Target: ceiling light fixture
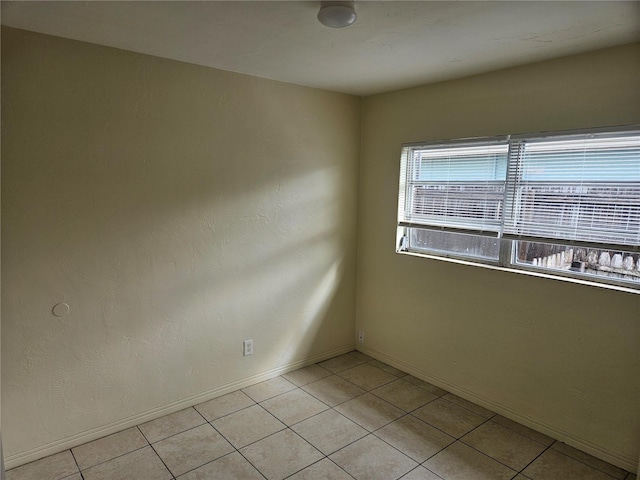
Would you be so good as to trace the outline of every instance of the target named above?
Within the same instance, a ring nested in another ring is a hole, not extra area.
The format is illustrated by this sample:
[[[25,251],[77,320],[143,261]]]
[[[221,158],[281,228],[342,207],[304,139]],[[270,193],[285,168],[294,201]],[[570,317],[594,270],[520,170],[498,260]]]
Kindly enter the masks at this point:
[[[320,9],[317,15],[319,22],[328,27],[335,28],[342,28],[350,26],[356,21],[357,17],[354,5],[354,1],[321,1]]]

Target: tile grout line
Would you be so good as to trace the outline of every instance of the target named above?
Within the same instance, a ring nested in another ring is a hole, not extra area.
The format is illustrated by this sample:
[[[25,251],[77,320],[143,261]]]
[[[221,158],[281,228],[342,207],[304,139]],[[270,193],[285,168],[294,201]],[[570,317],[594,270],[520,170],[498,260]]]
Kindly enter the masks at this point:
[[[289,427],[288,428],[291,432],[310,446],[322,455],[322,458],[294,472],[290,475],[286,476],[285,479],[290,477],[313,465],[314,465],[325,459],[326,459],[330,460],[326,454],[325,454],[303,437],[299,434]]]
[[[196,411],[197,414],[203,419],[205,423],[208,423],[208,420],[194,407],[196,406],[191,406],[193,407],[189,407]],[[234,392],[229,392],[232,393]],[[185,410],[187,410],[186,408]],[[161,416],[160,418],[162,418]]]
[[[149,441],[142,431],[139,429],[141,434],[144,436],[155,455],[158,457],[172,477],[173,480],[175,480],[176,477],[168,466],[164,460],[159,454],[153,445]],[[158,440],[160,441],[164,440],[163,438],[162,440]],[[195,428],[199,428],[197,427],[192,427]],[[171,437],[166,437],[169,438]]]
[[[352,441],[331,453],[330,455],[334,455],[334,454],[363,439],[369,436],[373,436],[411,460],[418,464],[413,468],[410,472],[419,466],[421,466],[421,462],[415,460],[411,457],[375,434],[375,433],[383,428],[388,425],[409,415],[405,410],[405,414],[378,428],[378,429],[371,431],[356,422],[355,420],[351,419],[342,413],[332,408],[335,412],[350,421],[362,428],[367,432],[365,435],[359,438]],[[329,456],[327,454],[327,459]]]
[[[342,467],[336,463],[331,459],[327,456],[326,458],[334,465],[337,467],[347,475],[353,479],[356,480],[354,476],[353,476]]]
[[[223,435],[223,433],[218,430],[212,425],[210,424],[215,431],[222,435],[225,440],[231,444],[231,446],[239,452],[241,448],[242,449],[254,444],[260,441],[272,436],[285,430],[289,427],[283,424],[285,428],[282,428],[265,436],[240,447],[235,447],[235,445]]]
[[[153,442],[153,445],[145,436],[145,441],[146,439],[149,445],[149,446],[153,446],[154,443],[155,444],[159,443],[176,436],[190,431],[203,426],[204,425],[210,423],[205,420],[203,423],[192,427],[187,428],[181,431],[167,436]]]
[[[300,388],[307,393],[312,396],[316,399],[329,406],[329,408],[334,408],[345,403],[361,396],[369,392],[365,391],[363,393],[359,394],[344,401],[336,404],[332,406],[328,404],[316,396],[312,393],[305,390],[301,387]],[[311,384],[319,382],[329,378],[333,376],[337,377],[353,385],[362,390],[361,388],[336,374],[331,375],[315,382],[311,382],[303,386],[311,385]]]
[[[422,465],[421,462],[416,461],[411,457],[394,446],[390,444],[383,439],[374,434],[374,433],[367,430],[367,434],[351,442],[336,450],[329,455],[327,455],[327,458],[334,463],[330,456],[335,454],[360,441],[367,437],[372,436],[381,441],[390,447],[417,464],[414,468],[404,473],[403,476],[414,470]],[[336,464],[339,468],[343,468]]]
[[[625,480],[629,473],[625,470],[621,469],[625,472],[625,476],[621,479],[617,479],[613,476],[603,471],[598,468],[588,464],[578,459],[560,451],[552,447],[557,443],[563,443],[556,440],[548,447],[555,452],[573,460],[582,464],[599,472],[608,476],[614,480]],[[620,467],[615,467],[618,468]]]
[[[419,418],[414,416],[414,417],[435,429],[436,429],[453,438],[454,438],[454,441],[448,445],[432,455],[420,464],[423,466],[429,460],[438,454],[450,447],[456,443],[460,443],[503,465],[510,469],[515,471],[513,468],[486,454],[463,442],[462,439],[465,436],[489,422],[493,417],[489,418],[485,418],[485,421],[463,434],[459,437],[455,437],[449,433]],[[519,473],[516,470],[516,475]]]
[[[491,421],[497,414],[494,413],[491,417],[485,417],[463,406],[444,398],[445,394],[409,412],[407,412],[402,416],[369,433],[414,461],[416,460],[389,443],[384,439],[375,434],[377,432],[388,425],[409,415],[439,431],[455,439],[452,443],[436,452],[423,461],[417,463],[425,468],[424,465],[427,461],[456,443],[459,443],[468,447],[469,448],[515,472],[516,476],[521,472],[495,458],[465,443],[462,438]],[[466,410],[476,415],[484,418],[484,421],[463,434],[459,437],[454,437],[449,433],[445,431],[414,415],[412,413],[438,399],[441,398],[448,402]]]
[[[376,434],[379,431],[394,422],[411,415],[407,413],[401,417],[385,425],[370,433],[372,435],[405,456],[409,458],[418,464],[413,470],[419,466],[423,466],[422,464],[427,461],[431,458],[439,453],[455,442],[453,442],[445,447],[439,450],[429,457],[423,461],[416,460],[387,441]],[[416,419],[422,421],[416,417],[412,416],[411,417]],[[436,428],[424,422],[422,422],[434,428]]]
[[[507,429],[520,435],[545,447],[549,447],[554,444],[556,440],[550,437],[546,437],[552,440],[551,444],[547,445],[540,441],[523,434],[516,430],[508,426],[494,420],[493,419],[499,416],[508,420],[509,419],[498,414],[495,414],[492,418],[493,422]],[[513,422],[536,433],[540,435],[547,436],[539,432],[516,422]]]
[[[264,410],[275,418],[279,421],[283,422],[273,414],[265,407],[261,403],[266,401],[291,392],[297,389],[301,390],[328,407],[328,408],[309,417],[303,419],[290,425],[286,425],[286,428],[265,437],[252,443],[256,443],[256,442],[275,434],[275,433],[279,433],[287,429],[291,430],[294,433],[304,440],[305,442],[310,444],[313,448],[318,450],[305,439],[295,432],[291,427],[292,427],[309,419],[328,411],[328,410],[332,410],[350,421],[363,428],[367,431],[367,435],[356,440],[344,446],[336,451],[331,453],[332,454],[362,439],[369,435],[373,435],[376,438],[382,441],[400,453],[413,461],[424,467],[423,463],[427,461],[431,458],[455,443],[458,442],[468,447],[486,457],[497,462],[502,465],[512,470],[512,471],[516,471],[516,477],[520,473],[529,465],[539,457],[539,455],[526,465],[522,470],[518,471],[498,460],[466,443],[461,439],[465,436],[489,422],[493,420],[496,416],[498,415],[494,413],[491,417],[484,417],[486,419],[482,423],[478,425],[458,438],[451,444],[435,453],[428,458],[423,462],[419,462],[415,460],[397,448],[387,442],[383,439],[378,436],[375,432],[377,432],[386,426],[396,421],[409,415],[418,420],[423,422],[428,425],[448,435],[448,433],[443,431],[419,418],[415,417],[412,413],[430,403],[440,398],[444,398],[447,402],[455,405],[459,407],[476,415],[483,417],[483,416],[476,412],[464,406],[458,404],[444,397],[448,394],[450,394],[450,391],[440,396],[438,396],[430,401],[408,412],[406,410],[400,409],[405,413],[401,416],[381,426],[375,430],[371,431],[362,425],[346,416],[334,408],[338,406],[365,395],[366,393],[370,393],[377,398],[386,403],[396,408],[400,408],[392,403],[372,392],[377,389],[401,379],[402,378],[396,377],[396,378],[368,390],[364,388],[364,393],[356,396],[339,404],[334,405],[333,407],[328,405],[324,402],[309,392],[308,392],[301,387],[308,385],[316,382],[310,382],[306,384],[300,385],[293,389],[274,396],[266,399],[261,402],[256,402],[256,404],[261,406]],[[333,373],[322,379],[316,380],[318,381],[322,380],[331,376],[336,376],[358,387],[359,388],[363,388],[356,384],[338,374],[339,373]],[[503,425],[498,424],[523,437],[533,441],[539,444],[545,446],[541,442],[531,439],[512,429]],[[607,473],[583,462],[580,462],[598,471],[607,475]],[[540,455],[545,452],[555,444],[556,441],[543,450]],[[323,452],[319,452],[323,455],[323,458],[327,458],[331,461],[327,454],[326,456]],[[568,455],[562,454],[574,460],[580,461]],[[350,368],[357,368],[355,367],[365,364],[363,363]],[[419,385],[415,385],[416,387],[421,388]],[[346,369],[341,371],[346,371],[350,369]],[[412,382],[406,382],[410,384]],[[377,368],[379,367],[372,365]],[[245,446],[252,445],[248,444]],[[422,389],[428,391],[427,389]],[[557,453],[562,453],[561,451]],[[321,458],[318,462],[322,460]],[[610,478],[615,478],[614,476]],[[383,371],[383,369],[379,369]],[[200,412],[198,412],[201,416]]]
[[[237,449],[236,448],[236,452],[250,464],[265,480],[267,480],[267,479],[266,475],[257,468],[244,454]]]
[[[72,449],[69,449],[70,454],[71,454],[73,459],[80,474],[82,479],[84,480],[84,475],[83,475],[76,458],[74,454],[73,453]]]
[[[487,419],[487,421],[482,423],[459,438],[457,441],[464,445],[485,456],[516,472],[516,476],[521,473],[524,468],[525,468],[542,454],[548,447],[546,448],[529,463],[527,463],[523,469],[519,470],[505,463],[500,460],[495,458],[490,455],[463,441],[463,438],[475,430],[489,422],[492,419]],[[524,439],[528,438],[521,435]],[[543,446],[543,444],[539,444]]]
[[[234,450],[236,452],[250,464],[263,478],[267,478],[253,463],[240,452],[240,449],[235,446],[222,432],[217,429],[209,422],[207,423],[230,444]],[[196,468],[200,468],[205,465],[212,462],[224,457],[224,456],[206,463]],[[235,452],[230,452],[228,455]],[[245,408],[250,408],[249,406]],[[190,470],[192,471],[196,469]],[[283,430],[278,430],[281,431]],[[274,432],[277,433],[279,432]],[[263,437],[266,438],[268,437]],[[240,447],[243,448],[245,447]],[[187,473],[189,472],[184,472]]]
[[[444,400],[451,404],[455,405],[468,411],[475,414],[476,415],[486,419],[487,421],[490,420],[496,416],[497,414],[492,412],[492,416],[491,417],[487,417],[476,412],[470,409],[445,398],[447,394],[451,393],[450,392],[446,392],[448,393],[438,398]],[[491,410],[486,409],[486,410],[490,411]]]
[[[423,464],[424,462],[420,462],[414,459],[394,446],[390,444],[383,439],[374,433],[396,421],[409,415],[439,431],[451,437],[451,435],[426,422],[421,419],[411,415],[411,413],[438,399],[442,398],[451,392],[447,392],[441,395],[437,395],[434,393],[418,385],[413,384],[405,380],[404,381],[409,384],[421,389],[435,396],[433,399],[420,406],[417,407],[409,412],[397,406],[383,398],[372,392],[373,391],[384,386],[403,379],[404,377],[408,376],[408,374],[403,377],[398,377],[389,372],[387,372],[383,369],[375,365],[372,365],[367,362],[362,363],[338,372],[332,374],[360,388],[365,391],[360,395],[356,396],[339,404],[334,405],[333,407],[328,407],[345,418],[364,429],[367,433],[367,434],[342,447],[331,454],[332,455],[339,451],[368,436],[371,435],[377,439],[378,439],[398,452],[404,456],[418,464],[414,469]],[[356,421],[348,417],[341,412],[335,409],[335,407],[339,406],[363,396],[368,393],[369,393],[380,400],[402,411],[404,414],[397,418],[387,423],[372,431],[367,428]],[[368,390],[363,388],[338,374],[357,367],[364,364],[368,364],[374,367],[379,369],[384,372],[394,376],[394,378],[382,384],[376,386]],[[483,416],[449,400],[445,399],[449,403],[451,403],[472,413],[479,416],[483,417]],[[443,448],[426,459],[425,462],[437,454],[444,450]],[[484,417],[485,421],[481,425],[485,423],[495,416],[495,413],[492,417],[488,418]],[[303,385],[297,388],[302,389]],[[308,393],[313,396],[313,393],[307,392]],[[313,397],[321,401],[318,397]],[[303,420],[300,421],[295,424],[305,421]],[[325,378],[316,381],[320,381],[327,377],[323,377]],[[315,383],[316,382],[311,382],[308,384]],[[308,418],[312,418],[314,415]],[[456,439],[452,444],[455,443]],[[451,444],[446,447],[446,448],[451,445]],[[315,415],[318,415],[322,412]]]
[[[158,457],[165,467],[170,474],[173,480],[175,480],[176,477],[168,466],[162,458],[158,453],[149,440],[140,428],[140,425],[135,426],[143,437],[147,441],[149,448],[150,446],[152,450],[157,457]]]
[[[380,438],[374,435],[374,431],[370,431],[370,430],[361,425],[341,412],[335,409],[335,407],[329,407],[328,409],[311,416],[306,419],[296,423],[291,426],[296,425],[303,422],[308,419],[316,416],[326,412],[330,410],[363,429],[366,433],[366,434],[344,445],[338,449],[334,451],[329,454],[324,454],[324,452],[320,452],[330,461],[335,464],[329,457],[351,445],[363,439],[370,435]],[[292,429],[290,429],[317,450],[320,451],[316,447],[303,437]],[[357,398],[365,394],[362,394],[344,402],[336,405],[337,406],[341,405]],[[395,420],[386,424],[377,429],[376,431],[391,423]],[[397,449],[401,453],[409,458],[412,458],[407,455]],[[398,418],[397,420],[407,415],[406,412],[403,416]],[[336,464],[336,465],[343,470],[340,466]],[[369,393],[368,391],[364,393]],[[393,449],[394,447],[390,445]]]
[[[405,381],[407,384],[415,387],[430,394],[436,397],[428,401],[409,411],[405,410],[402,408],[400,409],[406,412],[411,413],[427,405],[432,402],[437,400],[443,396],[436,396],[432,393],[427,390],[417,386]],[[368,392],[372,394],[383,400],[388,401],[374,391],[384,386],[389,385],[397,381],[401,381],[403,379],[398,379],[393,382],[387,383]],[[398,405],[397,408],[401,408]]]
[[[221,432],[214,427],[210,422],[205,420],[207,425],[208,425],[217,433],[232,447],[233,451],[227,453],[221,456],[209,461],[195,467],[185,472],[180,475],[181,476],[185,475],[204,466],[214,462],[232,454],[237,452],[241,456],[262,476],[266,478],[264,474],[258,470],[256,466],[251,463],[229,439]],[[257,405],[257,403],[249,407],[245,407],[245,409]],[[237,412],[232,412],[230,415]],[[173,436],[178,435],[179,434],[171,435]],[[241,409],[237,411],[245,410]],[[188,429],[187,432],[192,429]],[[279,430],[279,433],[281,431],[283,430]],[[185,432],[180,432],[181,434]],[[174,479],[176,478],[174,475]],[[198,428],[194,427],[192,428]],[[229,392],[232,393],[234,392]],[[223,417],[218,417],[221,418]],[[166,437],[169,438],[171,437]],[[266,438],[268,437],[263,437]],[[243,448],[245,447],[240,447]]]
[[[554,447],[562,442],[554,440],[548,446],[537,439],[532,438],[511,427],[498,422],[494,419],[499,416],[487,409],[484,409],[493,414],[489,417],[478,413],[464,405],[461,405],[445,397],[453,394],[443,389],[438,389],[446,393],[439,395],[429,390],[429,389],[406,380],[410,376],[406,373],[402,378],[370,362],[377,361],[369,356],[369,360],[365,360],[349,367],[338,371],[333,371],[323,366],[319,363],[308,365],[319,367],[329,373],[326,376],[310,382],[299,385],[281,375],[273,378],[280,378],[293,386],[291,390],[285,391],[264,399],[258,402],[252,397],[244,391],[246,389],[239,389],[225,395],[238,392],[243,394],[254,403],[252,404],[216,418],[210,421],[197,409],[198,404],[185,408],[185,411],[192,407],[204,422],[196,426],[191,427],[158,440],[155,444],[184,433],[206,425],[208,425],[226,441],[232,447],[232,451],[200,465],[181,474],[180,476],[185,475],[204,466],[217,461],[234,453],[238,453],[242,458],[264,478],[268,477],[262,472],[246,457],[239,450],[243,449],[275,435],[289,430],[293,434],[320,454],[322,458],[285,477],[287,479],[310,467],[326,459],[336,466],[347,475],[351,478],[355,478],[351,474],[331,459],[330,456],[340,451],[369,436],[381,441],[394,450],[417,464],[414,468],[403,474],[403,476],[421,467],[440,478],[441,477],[427,468],[424,464],[437,455],[452,446],[458,443],[503,466],[515,472],[514,478],[521,474],[527,478],[523,472],[539,459],[543,455],[551,450],[565,457],[581,464],[614,480],[626,480],[629,474],[626,470],[620,469],[625,475],[622,479],[618,479],[617,476],[612,475],[599,468],[577,458],[571,455],[558,450]],[[466,443],[463,439],[465,437],[490,422],[491,422],[545,448],[521,469],[517,470],[514,468]],[[380,437],[380,431],[386,427],[408,416],[417,420],[444,434],[454,438],[453,442],[431,455],[422,462],[415,460],[409,455]],[[363,429],[365,434],[340,448],[328,454],[326,454],[318,449],[309,441],[293,429],[293,427],[322,414],[331,411],[339,415],[343,418]],[[283,428],[241,447],[237,449],[212,423],[257,405],[263,410],[282,425]],[[447,432],[416,416],[414,413],[418,410],[439,399],[445,399],[449,405],[451,404],[475,415],[484,418],[482,422],[458,437],[455,437]],[[402,412],[400,416],[387,422],[373,430],[370,430],[362,425],[357,421],[352,419],[345,414],[337,410],[338,407],[364,396],[371,393],[372,397]],[[284,422],[274,414],[269,411],[262,403],[295,391],[300,390],[328,408],[290,424]],[[399,407],[393,403],[373,392],[378,389],[396,382],[400,380],[427,392],[436,397],[427,402],[409,411]],[[314,395],[313,393],[306,391],[303,387],[331,378],[335,377],[357,388],[363,392],[354,396],[332,406]],[[362,366],[363,365],[368,365],[394,377],[381,384],[369,389],[364,388],[350,380],[342,376],[343,373]],[[170,469],[149,440],[140,427],[146,423],[154,422],[154,420],[134,426],[144,439],[147,445],[132,450],[86,468],[84,471],[79,467],[78,461],[71,448],[69,449],[81,479],[85,478],[84,472],[109,462],[139,451],[149,446],[162,463],[171,476],[173,480],[177,478]],[[345,356],[353,354],[353,351],[343,354]],[[401,370],[395,369],[398,372],[403,372]],[[110,437],[108,435],[100,439]],[[534,430],[530,429],[535,433],[539,433]],[[320,363],[328,362],[330,359]],[[427,381],[423,383],[430,385]],[[472,401],[468,403],[475,405]],[[250,388],[254,385],[252,385],[245,388]],[[114,435],[121,432],[117,432],[112,435]],[[263,381],[267,382],[272,379]],[[521,425],[516,422],[514,424]],[[264,382],[259,382],[257,385]],[[75,473],[70,476],[76,475]]]
[[[241,389],[237,390],[241,392],[254,402],[254,404],[240,409],[223,416],[216,418],[215,420],[209,421],[197,410],[196,406],[189,407],[185,410],[192,408],[196,411],[199,416],[203,418],[204,422],[201,424],[184,430],[168,436],[161,439],[154,443],[157,443],[176,436],[186,432],[200,427],[206,424],[210,425],[213,429],[225,439],[234,450],[236,452],[240,454],[254,468],[264,477],[264,474],[243,455],[242,454],[239,449],[234,446],[225,436],[212,425],[212,422],[219,419],[233,414],[256,405],[258,405],[267,413],[284,425],[284,428],[262,438],[241,447],[244,448],[257,442],[276,434],[284,431],[288,429],[293,433],[299,436],[296,432],[274,415],[270,412],[263,406],[253,398]],[[87,468],[86,470],[116,459],[150,446],[155,454],[161,461],[174,480],[176,477],[166,464],[162,458],[158,453],[153,445],[142,431],[139,427],[144,424],[134,426],[143,437],[147,443],[147,445],[116,456],[110,459]],[[282,377],[285,380],[292,384],[296,387],[286,392],[281,393],[265,399],[261,401],[264,402],[271,399],[290,392],[299,389],[303,391],[301,387],[296,385],[280,375],[280,376],[274,378]],[[196,467],[180,475],[183,475],[214,461],[218,460],[234,452],[229,452],[229,453],[210,461]],[[79,472],[84,480],[84,477],[75,457],[72,452],[71,452]],[[326,405],[323,401],[314,397],[317,400]],[[320,452],[323,456],[323,458],[329,458],[321,452]],[[327,405],[327,409],[331,409],[333,408]],[[312,396],[313,395],[306,391],[304,392]],[[332,375],[338,375],[335,373],[331,372]],[[299,421],[295,424],[299,423],[304,420]],[[326,367],[325,370],[330,371]],[[311,445],[316,451],[317,449]],[[309,443],[304,439],[305,442]],[[348,382],[345,378],[344,380]]]
[[[358,438],[348,443],[327,455],[325,456],[331,460],[329,457],[349,446],[366,437],[372,434],[372,433],[365,429],[367,433],[361,437]],[[339,412],[335,412],[341,415],[345,418],[350,421],[354,422],[343,415]],[[357,424],[355,425],[357,425],[361,428],[365,428]]]
[[[434,472],[423,464],[421,464],[422,467],[426,469],[426,470],[434,475],[439,479],[445,480],[444,478]]]
[[[455,439],[457,440],[445,448],[448,448],[457,443],[467,447],[485,457],[505,467],[514,472],[516,476],[522,472],[519,471],[497,459],[465,443],[460,440],[462,439]],[[514,478],[516,477],[511,477]]]
[[[174,476],[174,480],[177,478],[181,477],[201,468],[231,455],[237,452],[241,456],[261,475],[266,478],[245,456],[234,447],[231,445],[234,450],[211,460],[206,462],[191,469],[183,473],[178,476]]]
[[[554,440],[554,442],[547,446],[546,447],[541,453],[534,458],[517,473],[521,474],[527,478],[530,478],[523,474],[523,472],[546,452],[551,449],[551,448],[555,442]]]
[[[140,425],[137,426],[141,433],[145,438],[154,452],[160,459],[171,475],[174,480],[179,476],[174,475],[173,473],[165,462],[155,448],[154,445],[158,443],[203,426],[204,425],[208,425],[213,428],[215,432],[219,434],[230,444],[232,448],[236,449],[222,434],[212,425],[206,419],[194,406],[186,408],[182,411],[187,410],[190,408],[194,409],[196,412],[204,421],[203,423],[186,429],[158,440],[152,444],[146,436],[139,427]],[[229,452],[229,453],[201,465],[181,474],[180,476],[184,475],[194,470],[226,456],[234,452]]]
[[[402,415],[393,420],[390,421],[373,430],[369,430],[368,428],[363,425],[359,423],[354,419],[349,418],[348,416],[337,410],[335,410],[339,413],[340,413],[347,418],[356,424],[370,433],[372,433],[392,423],[400,418],[404,417],[406,415]],[[402,409],[400,409],[382,399],[379,399],[387,403],[393,407],[398,409],[405,413]],[[364,394],[359,397],[356,397],[351,400],[354,400],[364,395],[366,394]],[[346,403],[348,402],[343,402]]]
[[[413,412],[410,413],[407,414],[410,415],[420,421],[441,432],[453,438],[454,438],[454,442],[452,442],[452,444],[459,439],[456,437],[450,433],[449,433],[434,425],[414,415],[413,416]],[[476,428],[478,427],[474,427],[474,429]],[[465,434],[463,436],[467,434],[465,432]],[[418,407],[421,408],[423,407]]]
[[[110,461],[123,457],[127,455],[141,450],[149,446],[151,446],[147,443],[148,444],[138,448],[136,448],[130,451],[115,456],[109,459],[83,469],[79,472],[84,472],[93,468],[104,464]],[[103,437],[101,438],[105,438],[107,437]],[[134,427],[129,427],[132,428]],[[146,437],[145,440],[146,442]],[[92,442],[87,442],[90,443]]]
[[[528,440],[535,442],[544,447],[543,451],[527,464],[521,470],[517,470],[501,461],[483,452],[472,445],[466,443],[463,439],[465,437],[477,429],[486,424],[494,418],[497,414],[492,417],[486,421],[471,430],[456,440],[464,445],[480,453],[517,472],[516,475],[519,474],[538,458],[541,455],[551,447],[555,442],[547,446],[537,441],[523,435],[516,431],[502,425],[494,421],[494,423],[507,429],[514,433],[515,433]]]
[[[240,408],[237,410],[231,412],[224,415],[222,415],[211,420],[207,420],[198,410],[198,413],[205,418],[205,423],[211,423],[220,419],[225,418],[236,413],[247,409],[252,407],[256,405],[258,405],[258,403],[257,403],[251,399],[252,402],[254,402],[253,404],[245,407]],[[194,407],[193,408],[197,410],[194,405]],[[231,392],[229,393],[233,393],[235,392]]]

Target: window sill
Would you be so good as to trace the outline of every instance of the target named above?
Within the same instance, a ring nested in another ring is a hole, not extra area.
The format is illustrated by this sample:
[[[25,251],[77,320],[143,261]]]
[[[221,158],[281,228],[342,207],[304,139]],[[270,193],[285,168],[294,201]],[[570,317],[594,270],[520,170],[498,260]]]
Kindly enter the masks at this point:
[[[640,289],[618,285],[597,282],[571,277],[551,274],[516,268],[511,268],[466,260],[408,251],[396,251],[397,254],[430,259],[463,265],[513,273],[566,282],[617,291],[620,292],[635,294],[640,294]]]

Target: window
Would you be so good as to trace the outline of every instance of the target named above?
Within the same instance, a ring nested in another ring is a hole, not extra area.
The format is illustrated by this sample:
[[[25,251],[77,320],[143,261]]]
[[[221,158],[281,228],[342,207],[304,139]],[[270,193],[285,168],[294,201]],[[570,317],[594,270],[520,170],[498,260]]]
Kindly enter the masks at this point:
[[[537,271],[555,275],[575,277],[640,288],[640,129],[624,131],[527,135],[402,146],[398,219],[398,251],[461,259],[505,267]]]

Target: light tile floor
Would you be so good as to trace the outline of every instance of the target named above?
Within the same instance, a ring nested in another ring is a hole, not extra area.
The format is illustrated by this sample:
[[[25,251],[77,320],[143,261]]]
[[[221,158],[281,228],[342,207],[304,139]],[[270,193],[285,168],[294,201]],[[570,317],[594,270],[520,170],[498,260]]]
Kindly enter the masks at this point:
[[[351,352],[220,397],[207,402],[8,471],[6,480],[251,480],[256,479],[281,480],[349,480],[635,480],[634,475],[574,449],[358,352]]]

